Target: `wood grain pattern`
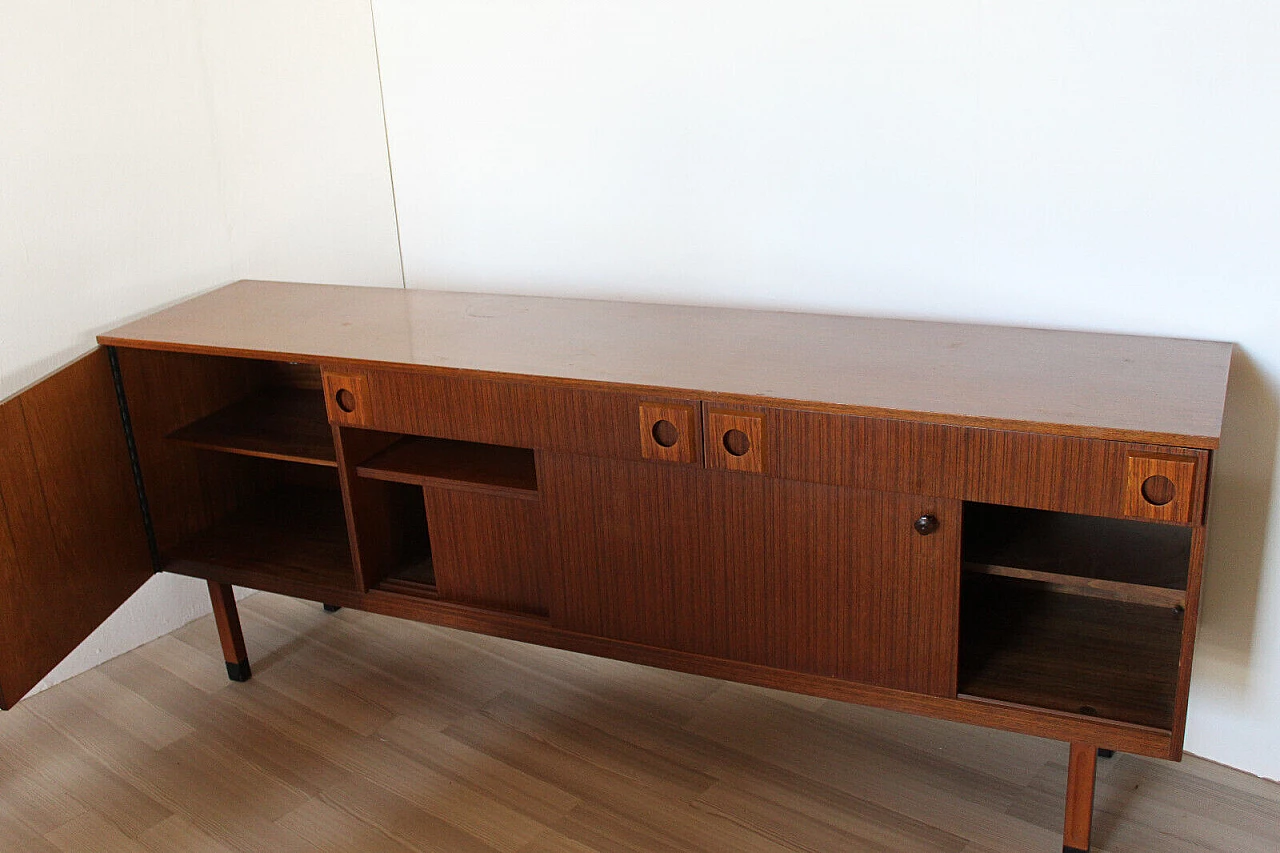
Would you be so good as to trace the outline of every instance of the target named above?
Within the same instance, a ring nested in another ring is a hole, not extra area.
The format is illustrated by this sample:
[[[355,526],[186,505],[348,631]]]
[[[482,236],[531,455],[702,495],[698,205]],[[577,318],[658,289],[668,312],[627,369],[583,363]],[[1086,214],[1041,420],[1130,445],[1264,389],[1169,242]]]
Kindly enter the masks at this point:
[[[0,708],[10,708],[154,573],[106,350],[98,349],[0,405],[0,604],[4,641],[0,645]]]
[[[408,532],[414,521],[409,516],[413,508],[406,495],[408,488],[360,477],[356,473],[356,466],[400,440],[398,435],[334,426],[332,426],[349,540],[359,588],[366,591],[397,568],[411,560],[409,553],[416,538]],[[425,509],[419,507],[421,514],[419,522],[425,529]],[[420,490],[414,491],[420,498]]]
[[[646,459],[691,464],[702,462],[702,439],[700,426],[701,416],[700,409],[695,403],[657,403],[648,401],[639,403],[639,440],[642,457]],[[659,435],[659,426],[664,421],[671,425],[670,434]]]
[[[543,454],[544,497],[555,563],[562,573],[564,610],[552,613],[553,623],[571,630],[661,647],[942,695],[954,693],[955,609],[958,576],[958,503],[759,478],[748,475]],[[940,533],[921,538],[911,523],[925,512],[944,520]]]
[[[866,489],[957,498],[965,497],[967,446],[967,429],[911,421],[832,414],[791,409],[772,408],[765,411],[767,440],[766,471],[770,476]]]
[[[1133,517],[1184,524],[1190,522],[1199,503],[1196,492],[1197,465],[1200,460],[1196,456],[1164,453],[1131,453],[1126,459],[1126,475],[1123,502],[1125,515]],[[1161,494],[1149,494],[1152,484]]]
[[[276,485],[269,478],[279,470],[256,459],[206,451],[167,438],[171,433],[236,403],[268,384],[270,374],[262,362],[121,348],[117,350],[122,379],[128,399],[140,466],[153,515],[157,544],[162,553],[206,529],[241,505]]]
[[[548,609],[543,589],[547,572],[544,537],[545,531],[541,502],[511,498],[507,496],[429,487],[424,490],[436,588],[441,599],[479,606],[545,615]]]
[[[0,850],[94,853],[110,850],[217,853],[328,849],[395,853],[440,849],[446,841],[525,853],[614,853],[618,851],[697,850],[712,853],[879,850],[919,853],[1056,853],[1061,850],[1067,750],[1062,744],[568,654],[344,610],[330,617],[310,603],[261,594],[239,604],[248,640],[263,665],[250,686],[227,683],[212,620],[208,617],[27,700],[14,712],[0,716],[0,761],[21,784],[0,785]],[[1122,754],[1098,764],[1095,849],[1172,853],[1272,853],[1280,842],[1280,786],[1190,756],[1180,765]]]
[[[1059,594],[1078,595],[1116,601],[1170,608],[1185,608],[1186,597],[1185,592],[1176,589],[1100,579],[1033,570],[1012,566],[965,562],[963,568],[965,572],[1034,581],[1040,584],[1048,591]]]
[[[725,409],[708,404],[704,412],[705,434],[705,457],[707,467],[733,471],[763,473],[767,468],[768,449],[764,414],[763,410]]]
[[[935,422],[1211,448],[1218,444],[1231,344],[1143,337],[714,308],[266,282],[239,282],[143,318],[100,337],[102,343],[220,353],[237,352],[278,359],[384,363],[636,389],[677,389],[720,402],[788,401],[855,414],[890,415]],[[654,342],[662,342],[662,359],[635,357]]]
[[[1128,459],[1135,455],[1170,452],[1168,447],[994,430],[967,430],[966,435],[965,477],[964,496],[966,500],[1120,518],[1129,517],[1125,503]],[[1204,478],[1200,473],[1187,517],[1189,521],[1203,518]],[[1201,472],[1208,466],[1207,451],[1178,448],[1178,452],[1196,460]]]
[[[427,487],[461,490],[516,499],[537,500],[537,482],[533,451],[527,449],[432,438],[408,437],[400,440],[360,464],[356,470],[358,476]]]
[[[355,372],[340,373],[325,369],[322,373],[322,382],[326,409],[330,420],[335,423],[350,426],[373,426],[370,409],[371,402],[364,374]]]
[[[1069,849],[1075,853],[1086,853],[1090,850],[1092,821],[1095,793],[1097,746],[1090,744],[1072,743],[1070,750],[1063,842],[1065,850]]]
[[[169,439],[196,447],[243,455],[331,467],[336,467],[335,450],[322,396],[314,390],[293,388],[270,388],[255,393],[215,413],[170,433]]]

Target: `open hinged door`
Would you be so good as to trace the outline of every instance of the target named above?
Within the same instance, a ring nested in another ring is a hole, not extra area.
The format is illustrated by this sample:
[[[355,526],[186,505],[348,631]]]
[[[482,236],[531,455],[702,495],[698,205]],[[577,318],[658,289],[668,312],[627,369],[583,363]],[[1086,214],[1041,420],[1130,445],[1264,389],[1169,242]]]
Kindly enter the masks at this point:
[[[0,708],[9,709],[151,576],[153,565],[107,349],[100,348],[0,404]]]

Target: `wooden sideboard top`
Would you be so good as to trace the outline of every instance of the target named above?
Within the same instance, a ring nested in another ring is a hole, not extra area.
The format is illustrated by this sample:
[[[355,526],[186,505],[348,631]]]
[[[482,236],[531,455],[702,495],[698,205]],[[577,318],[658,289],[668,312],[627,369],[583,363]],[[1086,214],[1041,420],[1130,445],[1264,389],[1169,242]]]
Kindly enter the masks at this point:
[[[844,316],[556,298],[252,281],[241,281],[186,301],[99,336],[100,344],[330,363],[363,362],[650,389],[754,402],[799,403],[809,408],[955,424],[1210,448],[1218,446],[1232,344],[1222,342]]]

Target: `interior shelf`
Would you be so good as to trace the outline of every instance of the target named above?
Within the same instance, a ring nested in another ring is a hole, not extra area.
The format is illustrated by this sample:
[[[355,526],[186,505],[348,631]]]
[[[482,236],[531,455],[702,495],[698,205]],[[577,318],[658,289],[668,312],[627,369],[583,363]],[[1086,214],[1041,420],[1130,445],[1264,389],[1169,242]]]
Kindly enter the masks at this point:
[[[322,393],[314,388],[270,387],[256,392],[214,413],[170,433],[170,439],[200,448],[242,455],[337,468],[336,458],[331,427],[328,422]]]
[[[1192,536],[1189,528],[1178,526],[973,503],[964,505],[963,564],[967,572],[1043,582],[1055,592],[1141,604],[1172,607],[1184,605]]]
[[[1056,593],[1044,584],[1008,577],[968,575],[963,584],[958,689],[961,694],[1133,723],[1166,730],[1172,727],[1183,622],[1182,613],[1170,608]]]
[[[166,553],[165,558],[204,563],[263,576],[320,585],[350,588],[354,586],[354,575],[341,495],[334,489],[309,486],[285,485],[271,491]]]
[[[357,474],[362,477],[412,485],[442,487],[526,499],[537,499],[536,471],[533,450],[435,438],[405,437],[357,467]]]

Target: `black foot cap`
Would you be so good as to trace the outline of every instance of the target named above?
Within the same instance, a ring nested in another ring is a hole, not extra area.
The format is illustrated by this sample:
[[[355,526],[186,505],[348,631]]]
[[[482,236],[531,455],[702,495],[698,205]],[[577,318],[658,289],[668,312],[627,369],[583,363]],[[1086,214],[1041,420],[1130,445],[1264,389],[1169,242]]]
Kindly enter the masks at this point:
[[[323,604],[323,610],[327,613],[333,613],[338,612],[342,607],[337,605]]]
[[[1099,748],[1097,751],[1097,756],[1100,758],[1108,759],[1113,757],[1115,753],[1114,750],[1108,749]]]
[[[245,660],[237,663],[227,662],[226,666],[229,679],[236,682],[245,682],[249,680],[251,676],[251,671],[249,662]]]
[[[1072,847],[1064,845],[1063,849],[1063,853],[1090,853],[1087,849]]]

